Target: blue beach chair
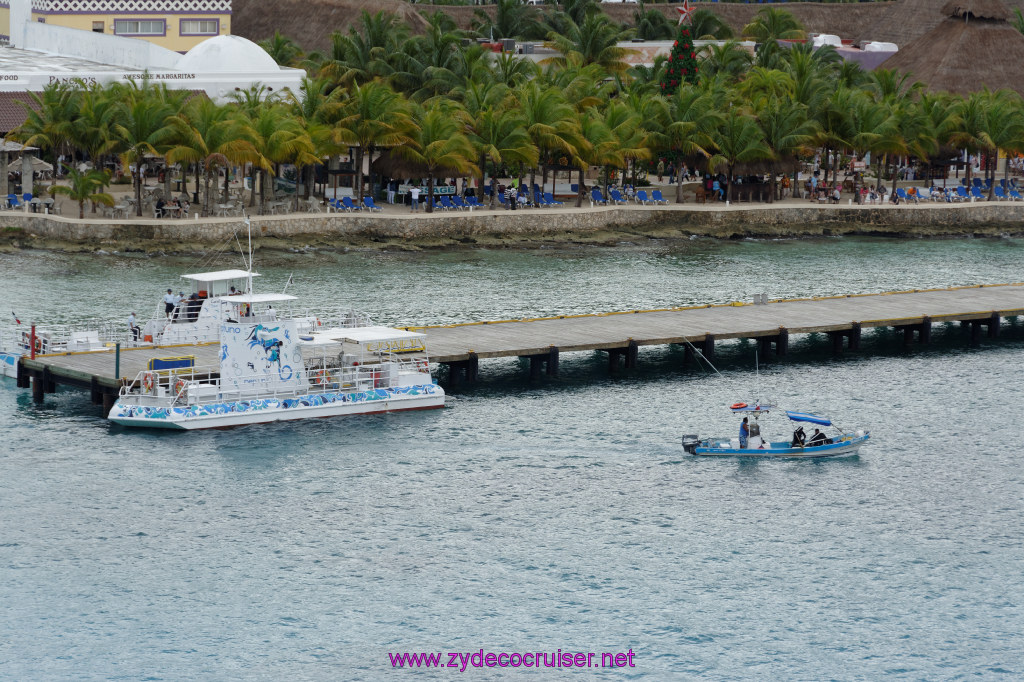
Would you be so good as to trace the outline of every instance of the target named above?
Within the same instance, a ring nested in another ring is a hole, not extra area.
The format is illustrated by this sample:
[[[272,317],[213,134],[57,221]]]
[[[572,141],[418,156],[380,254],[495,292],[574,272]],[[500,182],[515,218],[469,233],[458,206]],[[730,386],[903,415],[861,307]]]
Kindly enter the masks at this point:
[[[610,192],[611,200],[616,204],[627,204],[626,200],[622,197],[621,193],[616,189],[611,189]]]
[[[345,196],[341,198],[341,202],[344,209],[348,211],[357,211],[361,208],[355,204],[350,197]]]
[[[607,205],[607,200],[603,198],[601,194],[599,189],[593,188],[591,191],[591,203],[599,205]]]
[[[372,211],[382,212],[382,208],[376,205],[372,197],[371,196],[367,196],[363,198],[364,208],[369,211],[374,212]]]
[[[651,201],[658,204],[667,205],[668,202],[663,197],[660,189],[656,189],[652,191],[651,197]]]
[[[485,208],[485,206],[478,201],[475,195],[469,195],[465,200],[466,205],[471,208]]]
[[[988,198],[983,194],[981,190],[978,186],[974,186],[971,190],[971,197],[977,200],[984,200]]]
[[[638,190],[635,195],[635,201],[640,204],[645,205],[650,201],[645,190]]]
[[[544,197],[548,205],[553,206],[563,206],[564,202],[555,199],[552,193],[544,193]]]
[[[994,190],[994,195],[996,199],[1001,201],[1006,200],[1009,198],[1006,193],[1002,186],[997,186]]]
[[[443,210],[455,210],[458,208],[447,195],[440,195],[439,202]]]

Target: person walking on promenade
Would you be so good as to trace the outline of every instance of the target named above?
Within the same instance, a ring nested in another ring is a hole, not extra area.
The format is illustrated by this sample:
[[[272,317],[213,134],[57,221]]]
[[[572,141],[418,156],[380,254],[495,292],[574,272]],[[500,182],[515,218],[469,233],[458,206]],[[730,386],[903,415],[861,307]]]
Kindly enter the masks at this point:
[[[417,212],[419,205],[419,195],[420,191],[418,187],[415,186],[411,187],[409,192],[412,212]]]

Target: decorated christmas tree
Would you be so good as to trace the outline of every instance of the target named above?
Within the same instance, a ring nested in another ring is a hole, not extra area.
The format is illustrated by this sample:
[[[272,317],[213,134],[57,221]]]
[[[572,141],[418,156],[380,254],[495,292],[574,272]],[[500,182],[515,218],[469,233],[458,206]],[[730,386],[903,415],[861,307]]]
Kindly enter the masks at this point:
[[[677,36],[665,67],[664,73],[661,80],[661,90],[663,94],[668,95],[674,94],[682,82],[696,83],[698,72],[698,65],[694,48],[690,20],[691,10],[688,1],[684,1],[681,7],[677,8],[681,15]]]

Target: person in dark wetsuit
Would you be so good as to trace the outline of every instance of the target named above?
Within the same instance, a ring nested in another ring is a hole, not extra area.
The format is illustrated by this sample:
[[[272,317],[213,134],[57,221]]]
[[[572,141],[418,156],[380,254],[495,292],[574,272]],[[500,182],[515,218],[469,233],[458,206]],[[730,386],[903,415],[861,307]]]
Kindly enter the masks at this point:
[[[815,429],[813,434],[806,445],[813,446],[828,444],[829,440],[825,435],[817,429]]]
[[[800,426],[794,431],[793,438],[791,445],[793,447],[803,447],[806,442],[806,434],[802,426]]]

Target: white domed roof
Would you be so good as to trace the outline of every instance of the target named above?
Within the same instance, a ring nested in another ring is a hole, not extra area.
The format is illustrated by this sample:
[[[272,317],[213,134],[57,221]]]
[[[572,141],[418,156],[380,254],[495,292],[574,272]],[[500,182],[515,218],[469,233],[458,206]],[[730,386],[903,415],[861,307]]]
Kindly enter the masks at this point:
[[[263,73],[276,71],[280,68],[271,56],[255,43],[239,36],[231,35],[222,35],[205,40],[194,47],[181,57],[176,66],[179,71],[206,73]]]

